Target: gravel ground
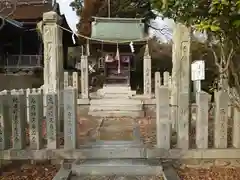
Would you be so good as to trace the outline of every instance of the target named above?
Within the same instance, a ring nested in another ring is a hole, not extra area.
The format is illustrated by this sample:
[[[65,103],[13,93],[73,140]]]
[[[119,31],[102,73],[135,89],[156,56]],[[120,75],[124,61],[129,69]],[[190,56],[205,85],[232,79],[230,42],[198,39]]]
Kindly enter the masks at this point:
[[[189,168],[179,169],[178,172],[179,175],[182,180],[239,180],[240,178],[240,168],[232,168],[216,167],[212,167],[214,168],[206,169],[199,169]]]
[[[81,177],[82,180],[164,180],[162,176],[90,176],[92,177],[88,176]]]
[[[1,172],[0,180],[52,180],[58,170],[58,169],[56,166],[44,163],[40,164],[32,165],[24,163],[25,164],[21,163],[14,162],[6,166],[2,169],[2,174]]]
[[[29,165],[18,165],[14,163],[14,166],[9,166],[8,168],[4,168],[0,177],[0,180],[51,180],[57,172],[57,167],[52,165],[47,164]],[[224,167],[213,167],[208,169],[199,169],[189,168],[179,169],[178,172],[180,176],[183,180],[217,180],[240,180],[240,168]],[[155,121],[145,118],[146,119],[136,120],[138,121],[141,133],[141,137],[144,143],[149,146],[153,146],[156,142],[156,130]],[[95,131],[99,123],[92,121],[90,122],[84,119],[78,120],[78,128],[80,129],[78,138],[81,144],[85,143],[87,139],[95,139],[99,134]],[[213,121],[209,119],[209,147],[213,147]],[[84,179],[88,180],[95,179],[123,180],[126,178],[120,177],[115,176],[113,177],[85,177]],[[190,137],[191,144],[191,148],[194,148],[195,144],[195,129],[191,127],[190,131],[191,135]],[[140,179],[146,180],[147,179],[151,180],[163,179],[160,177],[128,177],[129,180]],[[229,131],[228,136],[229,148],[231,145],[231,133],[232,123],[233,122],[229,121]],[[172,147],[174,147],[176,142],[176,137],[173,133]],[[125,133],[123,131],[122,139],[128,138],[124,136]],[[121,125],[125,124],[122,120]],[[44,136],[46,132],[43,129]],[[125,135],[129,136],[129,132]],[[117,119],[121,122],[120,118]],[[113,134],[110,135],[113,136]]]

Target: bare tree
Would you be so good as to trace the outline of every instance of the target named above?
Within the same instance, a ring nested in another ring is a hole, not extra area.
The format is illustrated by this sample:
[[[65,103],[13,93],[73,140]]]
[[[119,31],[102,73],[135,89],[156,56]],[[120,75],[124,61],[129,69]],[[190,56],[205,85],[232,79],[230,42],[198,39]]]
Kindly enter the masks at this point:
[[[0,29],[2,29],[5,23],[5,18],[7,18],[13,14],[16,9],[18,1],[19,0],[1,0],[0,3]]]
[[[18,2],[18,0],[1,0],[0,3],[0,17],[2,18],[6,18],[12,15],[16,9]]]

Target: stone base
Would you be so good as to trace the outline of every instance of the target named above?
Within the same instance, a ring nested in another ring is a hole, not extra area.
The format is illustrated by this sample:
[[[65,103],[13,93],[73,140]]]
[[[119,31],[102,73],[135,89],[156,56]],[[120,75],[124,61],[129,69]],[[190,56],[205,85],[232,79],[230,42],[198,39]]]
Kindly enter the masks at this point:
[[[95,111],[90,111],[88,114],[92,116],[99,117],[131,117],[135,118],[140,117],[138,118],[143,117],[144,117],[144,112],[142,111],[130,112],[132,111],[97,111],[93,112]]]
[[[73,174],[78,176],[83,175],[105,175],[103,176],[112,175],[158,175],[163,173],[163,171],[162,167],[158,162],[160,161],[155,161],[144,159],[132,159],[126,160],[114,159],[112,160],[88,160],[84,162],[79,161],[75,161],[72,166],[72,172]]]
[[[116,98],[103,98],[101,99],[94,99],[90,101],[89,114],[89,115],[101,117],[143,117],[144,115],[143,108],[143,104],[141,100],[134,99]]]
[[[121,84],[117,85],[119,84],[114,84],[112,85],[105,85],[101,90],[100,88],[97,92],[97,94],[100,96],[104,98],[128,98],[133,96],[136,95],[136,91],[132,91],[130,86],[125,86]]]

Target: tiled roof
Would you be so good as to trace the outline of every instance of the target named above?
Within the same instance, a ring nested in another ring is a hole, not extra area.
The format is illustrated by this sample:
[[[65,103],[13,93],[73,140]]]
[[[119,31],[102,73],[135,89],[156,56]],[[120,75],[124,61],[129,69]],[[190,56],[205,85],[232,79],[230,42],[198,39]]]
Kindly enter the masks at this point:
[[[52,5],[50,2],[48,3],[45,2],[40,0],[37,1],[33,0],[18,0],[17,4],[15,7],[17,8],[11,7],[12,8],[7,8],[3,11],[0,10],[0,15],[4,17],[8,16],[10,18],[17,20],[26,20],[37,19],[41,19],[43,15],[44,12],[47,12],[52,10]],[[11,0],[13,1],[15,0]]]

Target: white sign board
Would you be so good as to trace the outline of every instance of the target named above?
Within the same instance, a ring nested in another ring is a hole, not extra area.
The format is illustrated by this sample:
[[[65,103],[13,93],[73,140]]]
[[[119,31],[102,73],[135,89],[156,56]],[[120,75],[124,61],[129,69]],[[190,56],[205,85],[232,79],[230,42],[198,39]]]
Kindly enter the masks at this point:
[[[194,81],[204,80],[205,78],[205,62],[202,60],[196,60],[198,61],[194,61],[191,65],[191,80]]]

